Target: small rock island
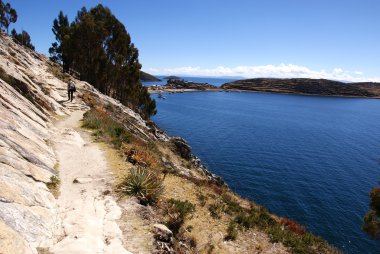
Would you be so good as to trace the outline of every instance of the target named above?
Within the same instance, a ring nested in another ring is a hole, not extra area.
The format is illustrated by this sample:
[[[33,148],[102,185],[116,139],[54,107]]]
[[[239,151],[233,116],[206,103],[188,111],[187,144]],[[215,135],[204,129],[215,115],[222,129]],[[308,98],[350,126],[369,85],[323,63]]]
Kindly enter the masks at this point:
[[[182,92],[201,91],[219,91],[220,89],[215,86],[208,83],[199,83],[190,81],[186,81],[182,79],[168,79],[166,84],[162,86],[157,85],[151,86],[148,88],[149,92],[153,93],[158,92]]]

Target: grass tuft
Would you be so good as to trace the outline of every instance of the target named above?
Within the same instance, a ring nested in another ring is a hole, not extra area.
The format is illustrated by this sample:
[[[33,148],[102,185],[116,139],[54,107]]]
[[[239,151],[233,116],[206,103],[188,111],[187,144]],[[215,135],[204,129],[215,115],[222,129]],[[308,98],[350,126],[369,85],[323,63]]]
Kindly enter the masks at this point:
[[[152,204],[156,203],[158,199],[163,192],[164,188],[162,183],[162,179],[159,177],[157,173],[152,170],[145,168],[141,167],[137,167],[132,169],[130,173],[119,186],[119,188],[122,192],[126,194],[135,196],[139,199],[141,203],[145,205]]]
[[[55,175],[54,175],[50,177],[50,182],[46,183],[47,188],[48,188],[55,198],[58,198],[60,193],[59,191],[60,181],[59,177]]]
[[[235,222],[231,221],[229,224],[228,228],[227,229],[227,234],[225,238],[225,240],[229,240],[233,241],[236,240],[238,234],[238,230],[237,225]]]

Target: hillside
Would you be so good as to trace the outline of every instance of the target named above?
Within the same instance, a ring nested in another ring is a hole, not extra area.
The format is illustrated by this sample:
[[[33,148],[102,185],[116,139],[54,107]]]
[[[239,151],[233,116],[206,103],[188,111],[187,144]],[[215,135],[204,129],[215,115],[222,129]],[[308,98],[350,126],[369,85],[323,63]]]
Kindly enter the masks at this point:
[[[254,79],[239,80],[228,83],[222,85],[221,88],[228,90],[242,90],[247,91],[268,92],[283,93],[306,94],[314,95],[335,96],[369,97],[380,97],[380,83],[346,83],[323,79],[307,79],[301,78],[287,79],[265,78],[258,78]]]
[[[44,56],[15,44],[6,34],[0,34],[0,179],[0,254],[25,253],[255,253],[338,253],[335,249],[293,221],[269,213],[266,209],[231,192],[221,179],[208,171],[202,163],[191,151],[191,147],[180,137],[170,137],[156,126],[153,122],[144,120],[136,113],[116,100],[102,94],[88,83],[76,80],[77,92],[72,103],[67,100],[67,80],[71,77],[61,72],[61,67],[52,63]],[[131,185],[142,176],[149,183],[149,187],[135,192]]]
[[[140,71],[140,80],[146,82],[150,82],[161,81],[160,79],[152,75],[142,71]]]

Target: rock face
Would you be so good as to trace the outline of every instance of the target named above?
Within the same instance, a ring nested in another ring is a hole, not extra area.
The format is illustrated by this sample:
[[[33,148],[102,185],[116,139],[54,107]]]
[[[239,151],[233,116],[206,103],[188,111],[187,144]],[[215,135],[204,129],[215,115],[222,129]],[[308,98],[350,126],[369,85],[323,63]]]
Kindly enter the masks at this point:
[[[170,137],[170,141],[174,146],[174,151],[184,159],[190,161],[199,171],[203,172],[203,174],[207,176],[210,181],[215,183],[219,185],[224,185],[226,184],[222,178],[214,174],[207,170],[206,166],[202,163],[200,159],[192,153],[192,150],[188,143],[183,138],[179,137],[172,137],[171,139]],[[168,167],[174,168],[182,174],[186,176],[190,176],[190,174],[189,170],[179,165],[171,164],[173,165],[168,165]]]
[[[36,253],[36,246],[47,244],[51,240],[55,223],[55,199],[46,186],[46,184],[54,174],[54,168],[56,161],[54,152],[48,141],[51,134],[51,122],[50,117],[52,113],[63,115],[65,110],[58,102],[51,97],[46,95],[42,90],[44,86],[60,83],[64,84],[45,72],[41,60],[34,58],[32,53],[13,43],[8,37],[0,35],[0,68],[1,72],[0,87],[0,149],[0,222],[1,234],[0,249],[2,253]]]
[[[60,67],[53,64],[44,56],[16,44],[6,35],[0,32],[0,171],[0,253],[4,254],[25,253],[37,253],[36,247],[52,246],[56,240],[53,235],[60,223],[57,217],[57,204],[56,200],[47,187],[46,183],[49,183],[55,174],[58,163],[52,144],[53,137],[58,135],[53,123],[57,117],[68,115],[73,110],[85,110],[89,107],[82,101],[86,93],[90,93],[104,103],[112,105],[124,117],[124,121],[132,131],[147,139],[157,140],[154,132],[139,115],[119,102],[100,93],[87,83],[76,80],[77,92],[74,99],[75,103],[67,103],[67,84],[60,79],[68,78],[64,76],[59,78],[55,76]],[[79,185],[85,184],[86,179],[78,179]],[[165,139],[165,135],[161,133],[160,138]]]
[[[183,158],[187,160],[191,160],[193,156],[191,148],[188,144],[183,138],[179,137],[173,137],[169,140],[174,144],[175,148],[175,151]]]
[[[337,81],[322,79],[313,79],[299,78],[287,79],[265,78],[258,78],[254,79],[239,80],[224,84],[220,87],[227,90],[243,90],[252,91],[273,92],[284,93],[307,94],[319,95],[342,96],[369,97],[380,97],[380,83],[362,82],[364,83],[345,83]]]

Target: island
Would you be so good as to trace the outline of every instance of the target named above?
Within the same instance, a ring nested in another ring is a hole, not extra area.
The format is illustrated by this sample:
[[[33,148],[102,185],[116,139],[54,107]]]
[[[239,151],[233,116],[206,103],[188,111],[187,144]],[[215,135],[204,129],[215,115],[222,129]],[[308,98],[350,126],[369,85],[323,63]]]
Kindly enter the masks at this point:
[[[176,79],[177,80],[182,79],[180,77],[176,76],[168,76],[163,78],[164,79],[169,79],[167,80],[171,79]]]
[[[297,94],[312,95],[335,96],[358,97],[363,97],[380,98],[380,83],[370,82],[347,83],[343,82],[324,79],[293,78],[288,79],[270,78],[257,78],[251,79],[239,80],[223,84],[221,88],[227,91],[243,91],[266,92],[284,93]]]
[[[162,86],[158,85],[149,86],[147,90],[151,93],[159,93],[163,92],[176,93],[200,91],[221,91],[221,89],[215,86],[208,83],[200,83],[189,81],[174,79],[168,79],[166,84]]]

